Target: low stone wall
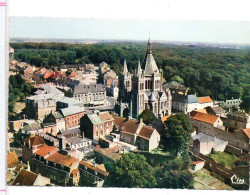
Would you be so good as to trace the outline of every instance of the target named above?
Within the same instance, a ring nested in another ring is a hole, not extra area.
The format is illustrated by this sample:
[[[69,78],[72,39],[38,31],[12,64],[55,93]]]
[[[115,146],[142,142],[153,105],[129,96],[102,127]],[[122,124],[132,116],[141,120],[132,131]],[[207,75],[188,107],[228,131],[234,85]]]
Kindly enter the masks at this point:
[[[235,147],[231,145],[227,145],[226,150],[225,148],[225,152],[237,155],[237,156],[241,156],[243,152],[242,151],[240,148]]]

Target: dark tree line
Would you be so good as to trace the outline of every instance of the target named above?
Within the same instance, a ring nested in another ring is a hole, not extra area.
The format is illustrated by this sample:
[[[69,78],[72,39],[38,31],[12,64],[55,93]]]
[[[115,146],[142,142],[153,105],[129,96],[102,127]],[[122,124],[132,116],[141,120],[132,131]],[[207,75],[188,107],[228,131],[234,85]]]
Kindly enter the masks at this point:
[[[199,96],[210,95],[213,99],[222,100],[226,98],[243,98],[250,85],[250,49],[232,49],[214,48],[179,46],[163,44],[152,44],[152,49],[154,56],[159,68],[163,69],[164,77],[166,81],[176,80],[190,87],[192,93],[195,93]],[[112,68],[121,73],[124,59],[126,58],[129,71],[134,72],[137,68],[138,60],[143,61],[145,55],[146,43],[123,43],[101,44],[86,45],[82,44],[50,43],[10,43],[15,50],[15,59],[27,62],[37,66],[44,66],[49,67],[58,66],[62,64],[93,63],[98,64],[105,60]]]

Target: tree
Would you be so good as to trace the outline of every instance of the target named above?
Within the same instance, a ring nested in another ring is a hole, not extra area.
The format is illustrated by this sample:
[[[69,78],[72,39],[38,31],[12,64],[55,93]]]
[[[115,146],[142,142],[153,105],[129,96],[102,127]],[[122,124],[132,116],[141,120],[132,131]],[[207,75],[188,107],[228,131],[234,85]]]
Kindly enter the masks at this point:
[[[139,116],[139,118],[143,118],[143,122],[148,125],[152,124],[156,119],[156,118],[153,112],[149,109],[145,109]]]
[[[108,176],[105,181],[104,186],[109,187],[128,187],[133,188],[131,187],[138,188],[151,188],[155,187],[156,184],[155,173],[154,169],[146,162],[146,158],[142,155],[141,154],[127,153],[122,156],[118,161],[116,161],[114,165],[110,171]]]
[[[165,123],[167,127],[166,128],[164,132],[163,142],[165,150],[167,150],[173,154],[177,155],[177,154],[188,150],[191,142],[191,133],[193,130],[192,124],[190,119],[186,115],[182,114],[177,114],[168,118],[166,122]]]
[[[184,83],[183,79],[179,76],[175,76],[173,77],[169,80],[174,81],[175,81],[179,83],[180,84],[184,84]]]
[[[183,152],[181,156],[176,158],[172,160],[169,160],[165,166],[156,170],[157,188],[164,188],[185,189],[193,189],[193,179],[192,174],[187,171],[188,168],[191,161],[191,160],[187,152]]]

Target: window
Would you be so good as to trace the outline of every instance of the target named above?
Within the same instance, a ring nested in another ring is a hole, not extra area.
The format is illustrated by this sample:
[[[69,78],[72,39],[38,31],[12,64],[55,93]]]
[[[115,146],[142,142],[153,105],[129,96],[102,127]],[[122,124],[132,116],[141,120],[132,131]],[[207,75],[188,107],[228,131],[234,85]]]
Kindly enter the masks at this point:
[[[98,125],[96,125],[96,129],[98,129]]]
[[[101,131],[101,135],[103,135],[103,131]]]
[[[108,125],[110,124],[106,123],[106,127],[110,126]]]
[[[96,132],[96,136],[98,136],[98,132]]]

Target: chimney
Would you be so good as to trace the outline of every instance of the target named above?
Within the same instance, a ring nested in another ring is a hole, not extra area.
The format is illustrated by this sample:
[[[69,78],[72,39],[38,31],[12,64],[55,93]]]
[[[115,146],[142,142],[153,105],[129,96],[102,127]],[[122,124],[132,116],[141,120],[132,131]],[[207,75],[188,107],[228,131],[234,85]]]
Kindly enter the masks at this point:
[[[31,147],[30,138],[28,140],[28,147],[30,148]]]
[[[141,125],[142,122],[143,124],[143,118],[142,117],[139,119]]]

